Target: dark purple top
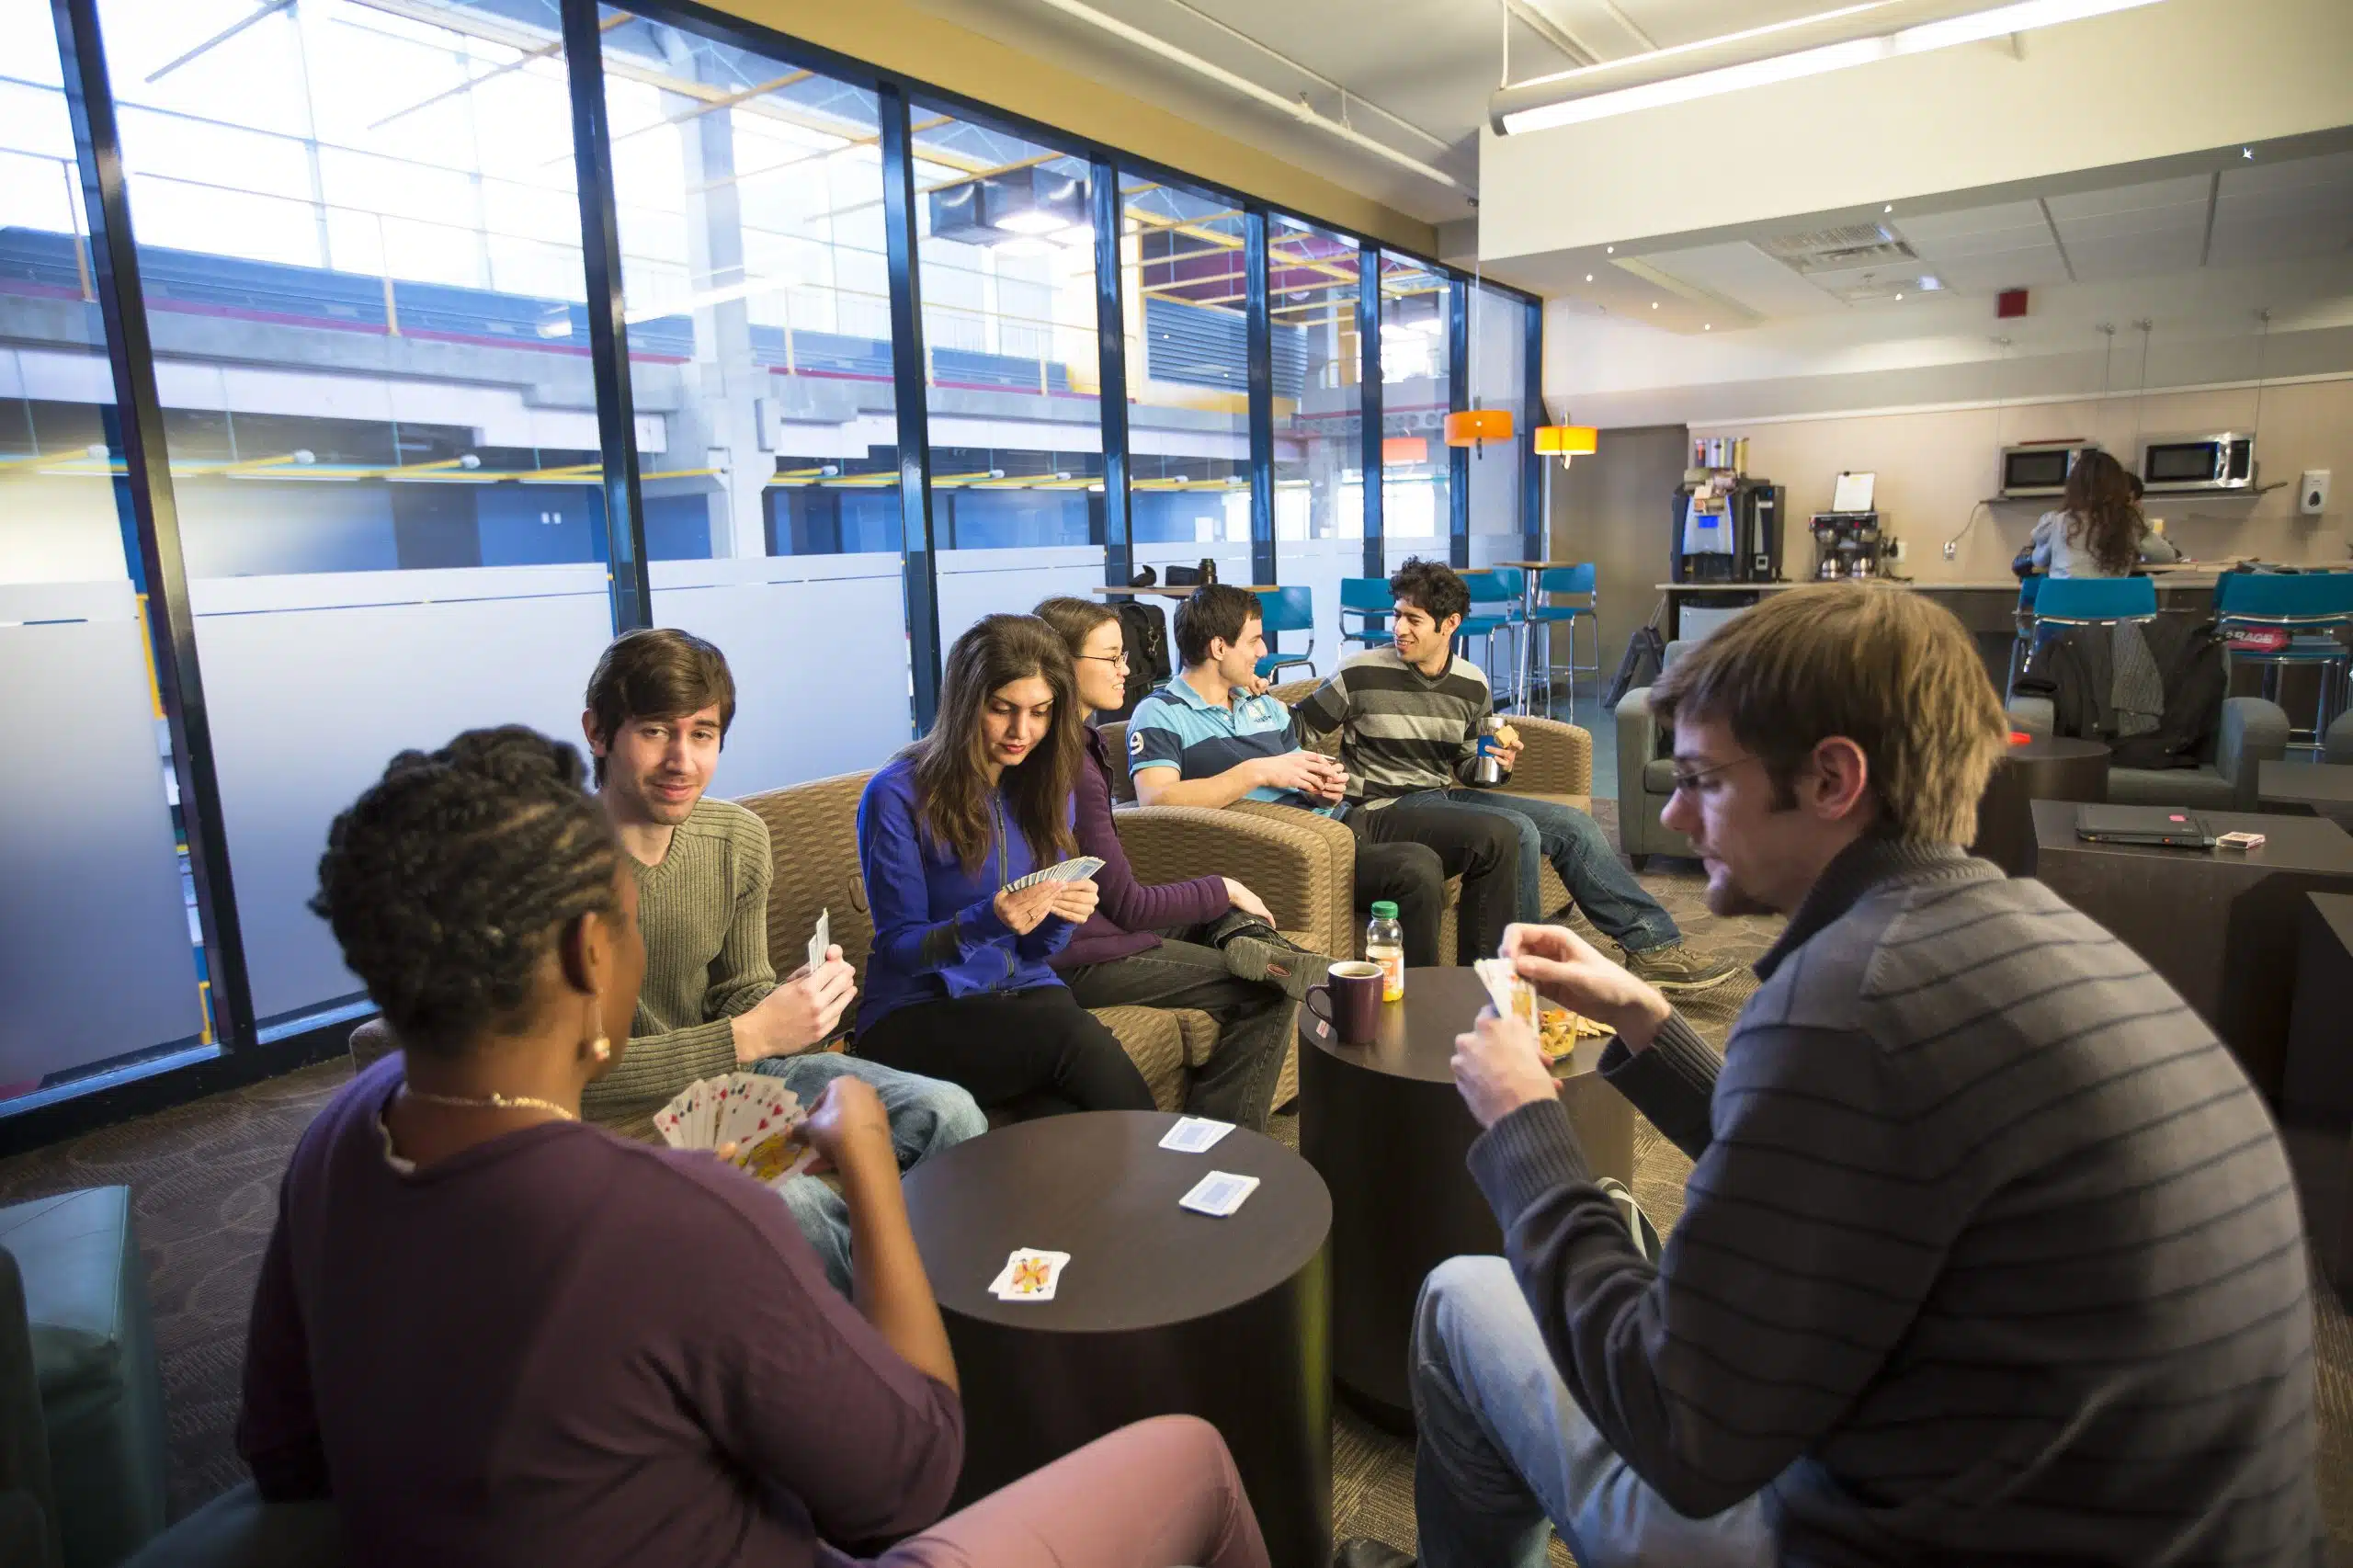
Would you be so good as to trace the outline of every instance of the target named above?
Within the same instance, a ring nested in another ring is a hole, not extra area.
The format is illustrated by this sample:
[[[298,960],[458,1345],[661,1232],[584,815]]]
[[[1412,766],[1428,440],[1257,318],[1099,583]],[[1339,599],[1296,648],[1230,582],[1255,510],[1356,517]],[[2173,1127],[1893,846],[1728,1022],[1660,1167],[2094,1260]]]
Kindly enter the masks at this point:
[[[1074,830],[1080,854],[1102,858],[1104,865],[1095,875],[1100,896],[1097,911],[1050,961],[1058,973],[1131,956],[1159,944],[1158,931],[1214,922],[1232,906],[1222,877],[1212,875],[1177,883],[1146,886],[1137,881],[1113,824],[1110,767],[1101,733],[1090,724],[1084,732],[1091,767],[1082,766],[1074,789]]]
[[[506,1134],[406,1175],[390,1163],[381,1112],[403,1079],[397,1052],[347,1085],[310,1127],[290,1160],[256,1290],[236,1442],[266,1499],[334,1496],[352,1564],[614,1565],[659,1562],[799,1568],[840,1560],[819,1543],[890,1538],[932,1524],[946,1505],[962,1461],[962,1412],[953,1392],[908,1365],[834,1289],[778,1196],[706,1153],[650,1148],[581,1123],[551,1122]]]

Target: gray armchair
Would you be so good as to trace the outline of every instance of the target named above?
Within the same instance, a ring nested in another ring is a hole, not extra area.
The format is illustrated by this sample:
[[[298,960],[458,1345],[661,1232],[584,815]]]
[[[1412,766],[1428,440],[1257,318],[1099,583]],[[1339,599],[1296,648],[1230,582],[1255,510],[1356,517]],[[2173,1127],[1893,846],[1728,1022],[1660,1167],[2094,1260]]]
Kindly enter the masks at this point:
[[[2107,799],[2116,804],[2187,806],[2210,810],[2251,812],[2258,810],[2259,763],[2284,757],[2290,732],[2289,719],[2281,707],[2258,697],[2235,697],[2223,699],[2215,731],[2200,753],[2196,769],[2145,769],[2110,767]],[[2037,734],[2052,733],[2055,708],[2049,698],[2013,696],[2006,710],[2019,728]]]
[[[1668,756],[1670,737],[1663,734],[1651,711],[1649,687],[1627,691],[1616,710],[1618,796],[1621,847],[1639,869],[1654,853],[1689,858],[1694,852],[1688,837],[1664,826],[1660,818],[1673,792],[1673,770]],[[1692,642],[1680,640],[1665,644],[1661,667],[1671,666]]]
[[[139,1249],[129,1188],[119,1186],[76,1190],[0,1208],[0,1562],[45,1568],[111,1568],[161,1529],[165,1509],[165,1417],[143,1262]]]

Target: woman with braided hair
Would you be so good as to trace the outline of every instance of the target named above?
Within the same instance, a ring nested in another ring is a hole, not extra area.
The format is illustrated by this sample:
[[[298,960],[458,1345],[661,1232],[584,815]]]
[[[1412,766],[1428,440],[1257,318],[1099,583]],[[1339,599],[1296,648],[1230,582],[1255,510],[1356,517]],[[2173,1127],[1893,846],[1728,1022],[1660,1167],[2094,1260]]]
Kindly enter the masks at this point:
[[[266,1499],[333,1498],[354,1564],[679,1563],[776,1568],[851,1563],[838,1544],[909,1537],[875,1562],[889,1568],[1064,1562],[1077,1568],[1265,1568],[1266,1551],[1223,1444],[1205,1423],[1171,1416],[1122,1429],[932,1527],[961,1468],[962,1426],[953,1359],[907,1222],[888,1123],[869,1084],[839,1078],[813,1108],[804,1136],[840,1176],[855,1237],[855,1304],[836,1292],[786,1209],[740,1170],[703,1153],[632,1143],[578,1119],[582,1091],[624,1051],[643,966],[635,884],[574,750],[517,726],[463,733],[437,753],[404,752],[332,826],[314,903],[403,1044],[335,1096],[293,1153],[256,1293],[237,1444]]]

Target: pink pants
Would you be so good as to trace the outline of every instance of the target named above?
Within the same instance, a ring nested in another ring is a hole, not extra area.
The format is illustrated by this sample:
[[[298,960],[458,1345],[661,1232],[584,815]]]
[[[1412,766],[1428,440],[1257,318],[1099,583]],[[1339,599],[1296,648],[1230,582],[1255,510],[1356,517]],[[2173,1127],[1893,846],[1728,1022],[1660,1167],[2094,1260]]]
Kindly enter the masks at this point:
[[[872,1568],[1268,1568],[1267,1551],[1232,1459],[1216,1429],[1194,1416],[1170,1415],[1145,1420],[1120,1429],[981,1499],[873,1560]]]

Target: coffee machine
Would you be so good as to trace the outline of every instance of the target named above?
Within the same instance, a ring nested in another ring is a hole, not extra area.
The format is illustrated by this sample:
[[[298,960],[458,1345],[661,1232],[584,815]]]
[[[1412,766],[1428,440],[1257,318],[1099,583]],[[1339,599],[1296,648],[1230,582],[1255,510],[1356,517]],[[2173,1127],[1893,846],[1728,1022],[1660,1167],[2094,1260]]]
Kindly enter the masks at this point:
[[[1880,515],[1875,511],[1860,512],[1826,512],[1813,515],[1811,527],[1816,548],[1815,578],[1824,580],[1877,578],[1882,574],[1881,554],[1885,542],[1881,532]]]
[[[1682,486],[1676,490],[1670,540],[1670,580],[1677,583],[1772,582],[1780,580],[1782,489],[1768,480],[1725,475]]]

